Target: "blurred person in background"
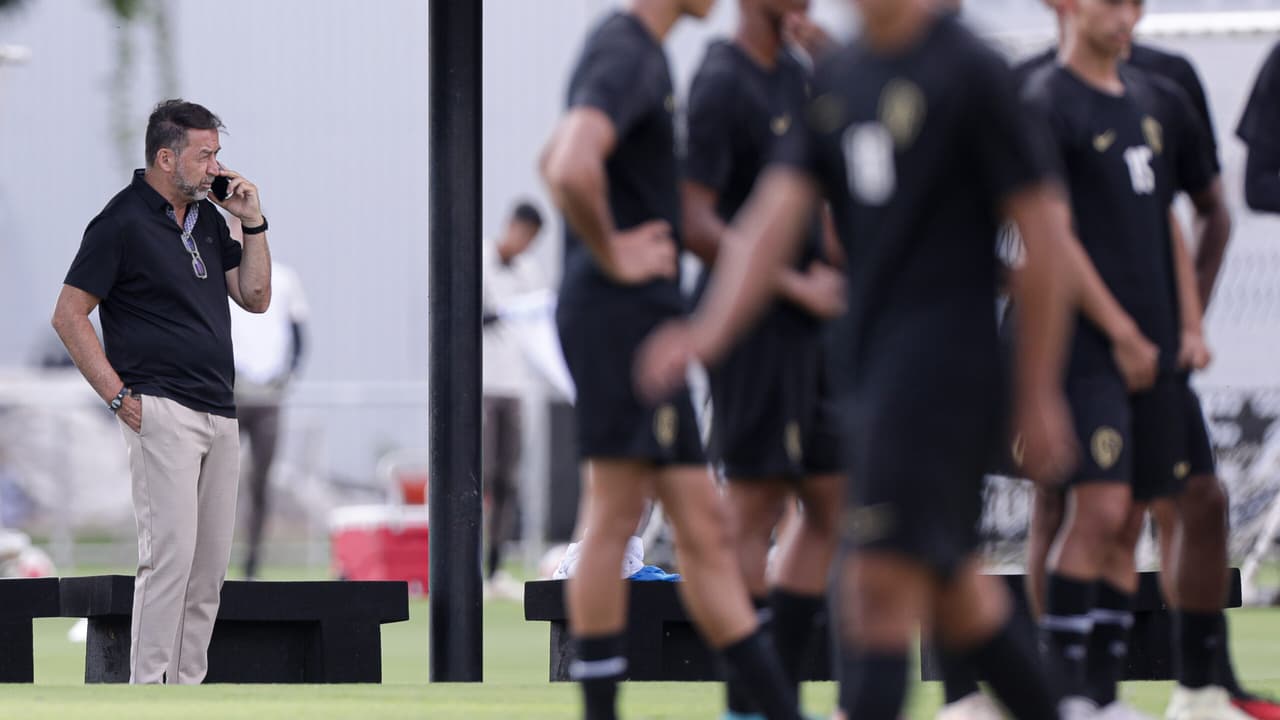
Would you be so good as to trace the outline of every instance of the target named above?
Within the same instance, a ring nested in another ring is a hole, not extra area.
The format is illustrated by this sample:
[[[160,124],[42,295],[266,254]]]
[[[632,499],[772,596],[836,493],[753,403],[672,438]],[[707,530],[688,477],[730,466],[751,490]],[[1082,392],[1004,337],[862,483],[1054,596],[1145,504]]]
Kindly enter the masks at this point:
[[[545,282],[536,259],[527,254],[542,229],[542,215],[531,202],[521,201],[513,209],[500,236],[485,243],[482,249],[483,371],[482,468],[484,489],[488,510],[486,526],[487,548],[485,569],[485,592],[487,596],[513,599],[521,597],[521,586],[501,569],[503,545],[513,539],[517,516],[518,485],[523,438],[521,398],[533,380],[512,329],[504,323],[501,315],[504,304],[525,294],[545,288]]]
[[[825,207],[814,213],[804,242],[791,266],[781,271],[776,279],[777,297],[759,323],[719,365],[708,368],[714,408],[709,450],[727,481],[726,497],[738,558],[754,606],[771,615],[768,624],[792,689],[797,696],[818,625],[825,620],[827,578],[836,544],[843,481],[836,402],[829,383],[824,337],[828,322],[845,311],[844,275],[831,264],[822,220]],[[787,28],[803,27],[809,0],[739,0],[739,22],[732,37],[711,42],[690,90],[682,197],[684,234],[689,247],[705,263],[702,286],[716,261],[726,229],[747,198],[774,145],[805,110],[811,79],[803,60],[787,44]],[[759,718],[737,678],[728,677],[725,720]],[[779,538],[775,573],[766,573],[766,558],[775,537]],[[804,508],[785,529],[780,522],[797,497]]]
[[[577,392],[575,414],[583,491],[577,523],[582,536],[580,558],[564,592],[576,656],[569,673],[582,687],[586,720],[614,720],[618,682],[627,676],[626,634],[628,590],[618,573],[634,531],[651,498],[658,498],[675,531],[684,606],[707,642],[743,681],[763,714],[771,720],[800,718],[771,641],[758,623],[732,549],[722,502],[705,460],[692,403],[686,391],[656,403],[640,397],[631,383],[634,355],[643,339],[662,322],[683,316],[687,305],[679,284],[680,229],[679,165],[676,153],[674,89],[663,42],[681,17],[707,17],[714,0],[630,0],[622,11],[610,13],[592,29],[570,76],[566,108],[542,154],[540,171],[566,221],[564,274],[555,315],[561,346]]]
[[[207,672],[207,654],[231,550],[239,469],[239,440],[233,389],[234,368],[228,296],[248,312],[266,312],[271,300],[271,269],[266,229],[257,186],[219,163],[221,120],[203,106],[176,99],[159,103],[150,116],[145,135],[145,168],[89,223],[56,304],[52,322],[78,369],[119,420],[128,449],[139,548],[131,624],[130,683],[199,684]],[[244,223],[244,246],[234,240],[217,208],[221,207]],[[98,307],[104,338],[100,344],[88,317]],[[225,200],[215,197],[211,191],[217,178],[227,177]]]
[[[1259,212],[1280,213],[1280,43],[1276,43],[1262,66],[1236,133],[1249,146],[1245,176],[1245,198],[1249,207]]]
[[[270,513],[270,478],[279,441],[281,408],[286,390],[298,372],[304,351],[309,310],[300,279],[290,267],[272,260],[272,303],[265,313],[250,313],[231,301],[232,335],[235,363],[235,397],[240,435],[249,442],[250,463],[247,472],[249,503],[246,548],[243,570],[245,579],[257,579],[260,570],[262,545],[267,519]],[[233,217],[227,220],[234,238],[241,239],[239,221]]]

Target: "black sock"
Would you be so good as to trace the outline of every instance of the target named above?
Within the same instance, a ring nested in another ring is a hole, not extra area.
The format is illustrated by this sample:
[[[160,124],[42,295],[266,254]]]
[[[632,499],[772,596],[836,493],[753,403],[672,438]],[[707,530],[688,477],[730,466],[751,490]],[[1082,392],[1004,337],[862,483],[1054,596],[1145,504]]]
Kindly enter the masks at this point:
[[[1045,613],[1040,620],[1042,645],[1047,665],[1061,680],[1064,693],[1069,696],[1085,695],[1086,686],[1087,641],[1092,627],[1090,612],[1094,604],[1096,582],[1075,580],[1052,572],[1048,577]]]
[[[906,653],[899,654],[868,652],[846,647],[842,651],[842,663],[839,690],[839,706],[847,718],[859,720],[897,720],[904,706],[907,684],[908,659]]]
[[[1217,685],[1226,689],[1233,698],[1252,697],[1240,684],[1235,672],[1230,651],[1229,634],[1225,612],[1219,611],[1216,614],[1216,634],[1219,641],[1212,658],[1213,666],[1211,673]]]
[[[613,635],[575,638],[576,658],[570,665],[569,672],[571,679],[579,682],[583,691],[585,720],[616,720],[616,699],[618,682],[626,673],[627,661],[624,651],[624,635],[620,633]]]
[[[759,712],[757,705],[752,698],[751,690],[744,679],[726,662],[725,674],[726,708],[732,712],[742,714],[753,714]],[[753,597],[752,603],[756,610],[760,631],[766,633],[771,637],[777,637],[772,628],[771,617],[767,609],[769,605],[768,599]]]
[[[1213,683],[1213,677],[1221,644],[1219,613],[1206,613],[1175,609],[1173,613],[1173,627],[1175,655],[1175,679],[1184,687],[1197,690]]]
[[[731,674],[736,674],[750,693],[751,698],[764,716],[770,720],[801,720],[796,698],[789,688],[775,651],[767,633],[758,630],[745,638],[723,649],[722,653],[729,666]]]
[[[1104,580],[1097,583],[1095,604],[1091,615],[1093,626],[1088,645],[1088,661],[1086,670],[1088,697],[1101,707],[1108,705],[1117,700],[1117,684],[1123,679],[1128,649],[1129,635],[1133,622],[1132,608],[1133,596]]]
[[[1012,717],[1022,720],[1051,720],[1058,717],[1059,693],[1044,668],[1037,661],[1032,639],[1025,631],[1019,632],[1011,618],[994,636],[969,654],[970,665],[986,679],[995,695],[1005,706]]]
[[[799,699],[799,685],[811,669],[808,661],[814,640],[825,619],[826,605],[825,596],[796,594],[780,589],[776,589],[771,592],[770,602],[773,613],[772,622],[772,633],[780,661],[795,694]]]
[[[935,651],[941,667],[945,700],[945,704],[952,704],[980,691],[977,674],[967,658],[944,650],[937,644]]]

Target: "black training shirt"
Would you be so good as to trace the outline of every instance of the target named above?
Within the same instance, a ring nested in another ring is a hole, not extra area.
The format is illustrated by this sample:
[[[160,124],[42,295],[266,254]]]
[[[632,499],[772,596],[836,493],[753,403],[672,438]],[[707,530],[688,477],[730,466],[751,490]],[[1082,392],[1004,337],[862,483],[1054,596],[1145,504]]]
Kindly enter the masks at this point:
[[[1237,129],[1237,134],[1251,149],[1280,151],[1280,42],[1272,50],[1259,72],[1248,102]]]
[[[1111,95],[1092,87],[1066,67],[1044,67],[1027,81],[1026,96],[1048,121],[1070,193],[1076,234],[1108,288],[1146,336],[1160,348],[1162,369],[1172,370],[1180,343],[1177,298],[1168,224],[1168,209],[1175,191],[1197,192],[1207,187],[1216,173],[1200,139],[1193,108],[1178,88],[1168,81],[1135,68],[1121,67],[1124,95]],[[1116,372],[1109,342],[1100,329],[1081,317],[1073,343],[1069,374],[1074,377]]]
[[[680,202],[678,192],[678,170],[674,142],[674,97],[667,59],[657,39],[630,13],[616,13],[607,17],[590,35],[571,76],[567,101],[568,108],[594,108],[604,113],[614,125],[617,139],[613,153],[606,161],[609,206],[618,230],[626,230],[656,219],[669,222],[677,247],[682,249],[679,237]],[[588,248],[566,222],[564,273],[560,303],[580,307],[639,300],[664,305],[678,312],[684,305],[677,280],[656,280],[640,287],[623,287],[605,276]]]
[[[810,87],[809,72],[789,52],[781,52],[773,69],[761,66],[738,45],[727,41],[716,41],[711,44],[692,84],[689,99],[687,121],[687,148],[684,166],[685,177],[717,192],[717,216],[729,223],[745,203],[777,140],[784,135],[804,110]],[[796,262],[796,268],[804,269],[821,256],[822,233],[820,219],[816,218]],[[770,318],[813,326],[813,318],[799,308],[786,303],[778,303]]]
[[[938,17],[915,47],[892,56],[881,55],[859,42],[833,54],[815,73],[814,98],[804,117],[779,145],[776,161],[812,175],[824,190],[849,259],[850,310],[841,347],[853,379],[850,389],[891,407],[908,393],[917,398],[936,392],[933,402],[962,406],[976,398],[994,398],[1002,384],[993,302],[998,290],[994,238],[1003,213],[1002,203],[1016,192],[1048,179],[1053,171],[1043,135],[1018,102],[1012,74],[1005,61],[954,18]]]
[[[1215,171],[1220,170],[1214,126],[1205,91],[1194,65],[1184,56],[1151,46],[1134,43],[1127,64],[1166,79],[1177,85],[1186,96],[1205,136],[1204,140]],[[1057,60],[1057,48],[1052,48],[1026,59],[1015,66],[1020,88],[1038,69],[1055,64]]]
[[[211,201],[200,201],[199,215],[192,234],[207,270],[207,279],[197,278],[177,224],[167,216],[168,202],[144,180],[144,171],[136,170],[131,185],[118,193],[87,226],[78,252],[64,282],[102,300],[99,306],[106,356],[126,386],[141,394],[165,397],[194,410],[235,418],[233,395],[234,373],[226,272],[241,263],[241,247],[230,235],[225,221]]]

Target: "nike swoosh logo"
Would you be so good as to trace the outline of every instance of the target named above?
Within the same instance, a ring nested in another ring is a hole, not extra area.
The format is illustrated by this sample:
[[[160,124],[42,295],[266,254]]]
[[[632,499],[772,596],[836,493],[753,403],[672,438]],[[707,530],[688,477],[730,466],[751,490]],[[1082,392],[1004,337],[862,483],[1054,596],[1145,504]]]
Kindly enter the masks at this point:
[[[1106,152],[1114,143],[1116,139],[1116,134],[1114,130],[1109,130],[1094,137],[1093,142],[1094,147],[1097,152],[1102,153]]]

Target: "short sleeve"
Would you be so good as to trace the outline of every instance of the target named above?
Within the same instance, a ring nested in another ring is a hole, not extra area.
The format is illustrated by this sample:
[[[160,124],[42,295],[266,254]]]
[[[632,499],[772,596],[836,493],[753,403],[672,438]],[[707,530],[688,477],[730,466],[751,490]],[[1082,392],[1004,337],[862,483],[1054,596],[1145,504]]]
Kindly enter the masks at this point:
[[[1217,145],[1212,116],[1202,82],[1194,66],[1184,58],[1179,58],[1176,82],[1186,95],[1202,133],[1201,144],[1211,161],[1214,173],[1220,171]]]
[[[968,107],[967,122],[980,164],[978,172],[992,194],[1002,200],[1022,189],[1053,177],[1058,166],[1055,161],[1046,117],[1020,101],[1015,74],[1003,60],[986,49],[977,53],[967,85],[973,89]]]
[[[1259,73],[1245,110],[1237,129],[1237,135],[1248,145],[1280,149],[1280,44],[1276,44]]]
[[[1171,96],[1174,115],[1179,118],[1178,129],[1181,136],[1175,147],[1174,169],[1176,176],[1176,186],[1178,190],[1194,195],[1208,188],[1218,173],[1211,133],[1200,120],[1191,101],[1182,92]]]
[[[660,89],[659,83],[650,75],[648,58],[628,51],[625,45],[600,43],[583,57],[578,76],[571,91],[568,104],[570,108],[591,107],[603,112],[611,121],[619,137],[626,135],[653,107],[661,105],[666,99],[658,96]]]
[[[224,272],[240,266],[242,259],[242,245],[231,236],[226,222],[219,212],[213,212],[218,233]]]
[[[118,223],[112,219],[100,216],[92,221],[86,229],[78,252],[71,265],[64,282],[100,299],[106,299],[117,282],[124,259],[124,237]]]
[[[729,180],[733,159],[731,121],[734,116],[733,91],[733,79],[726,73],[698,74],[690,91],[687,119],[687,149],[685,161],[685,174],[688,179],[718,191],[723,190]]]

